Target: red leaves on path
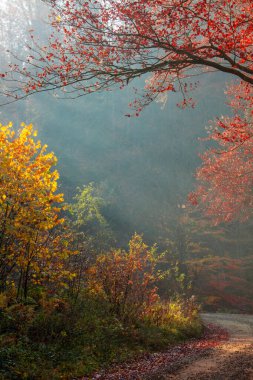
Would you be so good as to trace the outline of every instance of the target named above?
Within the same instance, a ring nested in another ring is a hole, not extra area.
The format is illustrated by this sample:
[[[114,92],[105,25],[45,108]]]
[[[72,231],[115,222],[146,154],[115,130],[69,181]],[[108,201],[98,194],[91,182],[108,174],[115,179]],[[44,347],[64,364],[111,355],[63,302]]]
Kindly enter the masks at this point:
[[[205,329],[204,333],[200,339],[193,339],[181,344],[169,347],[167,351],[163,352],[143,355],[143,356],[129,362],[113,366],[111,370],[98,372],[91,377],[83,377],[82,380],[139,380],[147,378],[156,378],[154,376],[166,372],[166,373],[173,372],[192,360],[206,354],[211,349],[221,344],[221,342],[228,339],[228,333],[220,327],[213,325],[208,325]]]

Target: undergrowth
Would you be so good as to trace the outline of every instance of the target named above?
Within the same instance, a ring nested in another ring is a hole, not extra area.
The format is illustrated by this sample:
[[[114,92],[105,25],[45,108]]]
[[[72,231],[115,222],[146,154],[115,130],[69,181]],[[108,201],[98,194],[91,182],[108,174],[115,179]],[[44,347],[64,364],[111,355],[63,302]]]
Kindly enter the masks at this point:
[[[113,363],[124,361],[142,353],[166,349],[168,345],[200,334],[202,329],[196,308],[191,301],[178,300],[165,304],[157,304],[150,313],[141,320],[126,323],[121,321],[112,310],[110,304],[102,298],[84,293],[76,302],[66,297],[34,300],[30,299],[25,304],[8,302],[7,298],[2,295],[2,303],[0,307],[0,380],[28,379],[32,380],[57,379],[71,379],[90,374],[98,369],[106,367]]]

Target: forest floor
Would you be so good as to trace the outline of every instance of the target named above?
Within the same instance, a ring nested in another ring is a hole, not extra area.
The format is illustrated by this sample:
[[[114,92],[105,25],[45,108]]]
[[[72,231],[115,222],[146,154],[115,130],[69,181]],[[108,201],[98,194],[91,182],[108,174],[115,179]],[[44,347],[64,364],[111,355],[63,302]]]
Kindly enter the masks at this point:
[[[160,353],[146,355],[128,363],[116,366],[108,371],[97,373],[91,379],[106,380],[211,380],[253,380],[253,316],[249,315],[212,313],[201,315],[207,327],[205,334],[201,339],[193,339],[187,342],[170,347],[167,351]]]

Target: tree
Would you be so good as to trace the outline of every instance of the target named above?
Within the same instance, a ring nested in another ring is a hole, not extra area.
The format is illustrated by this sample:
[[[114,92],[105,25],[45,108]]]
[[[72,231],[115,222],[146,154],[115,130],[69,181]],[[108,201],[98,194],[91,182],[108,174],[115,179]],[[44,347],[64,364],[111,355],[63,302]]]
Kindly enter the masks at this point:
[[[202,165],[198,170],[196,175],[197,179],[200,183],[197,189],[189,197],[191,203],[199,207],[204,213],[208,217],[216,224],[223,222],[229,222],[236,219],[243,221],[247,219],[252,215],[253,201],[253,135],[252,125],[253,119],[253,92],[252,87],[238,85],[229,87],[229,95],[231,96],[230,105],[233,111],[233,115],[229,117],[224,117],[215,120],[211,127],[209,139],[219,144],[219,148],[213,147],[206,152],[201,156],[203,161]]]
[[[230,78],[237,79],[242,101],[238,101],[239,107],[234,118],[229,122],[231,135],[235,136],[231,144],[241,139],[242,115],[245,111],[245,102],[252,106],[253,65],[252,58],[253,24],[252,20],[253,4],[251,0],[111,0],[104,1],[44,0],[52,6],[51,21],[53,32],[47,45],[41,47],[32,34],[31,53],[24,62],[11,65],[9,72],[2,73],[2,79],[14,84],[3,92],[9,97],[7,101],[14,101],[38,92],[62,89],[67,97],[78,97],[97,91],[108,90],[115,85],[122,88],[133,80],[149,73],[151,77],[146,80],[143,96],[137,99],[131,104],[137,117],[142,108],[154,100],[165,102],[168,92],[181,91],[183,98],[181,106],[194,105],[194,103],[188,92],[195,87],[194,78],[203,73],[218,71],[230,74]],[[217,167],[227,165],[226,173],[234,168],[237,172],[237,165],[243,166],[244,160],[229,151],[227,157],[216,158]],[[205,157],[206,165],[212,164],[208,152]],[[248,152],[246,142],[242,142],[244,153]],[[231,213],[223,220],[230,220],[235,213]],[[249,129],[251,124],[251,115],[247,122]],[[219,203],[217,198],[214,202],[219,210]],[[232,190],[237,193],[235,181]],[[227,141],[220,137],[221,142]],[[250,144],[251,133],[248,140]]]
[[[184,79],[208,71],[220,71],[230,74],[246,83],[253,84],[252,47],[253,27],[252,19],[253,5],[250,0],[142,0],[135,1],[131,0],[86,1],[68,0],[43,0],[52,6],[51,23],[54,30],[47,45],[41,47],[32,34],[31,52],[25,63],[11,65],[11,74],[17,73],[20,86],[9,90],[7,95],[15,99],[37,92],[62,88],[70,97],[81,96],[91,92],[108,89],[117,83],[121,88],[131,80],[151,72],[152,76],[146,83],[145,94],[141,102],[137,101],[132,104],[138,113],[143,106],[158,97],[163,98],[166,93],[178,89],[184,94],[183,106],[192,100],[185,96],[191,86]]]
[[[204,257],[201,259],[193,259],[189,264],[189,270],[194,279],[193,287],[193,291],[197,292],[199,297],[204,304],[206,310],[213,311],[221,310],[225,308],[245,312],[251,313],[253,308],[252,295],[252,276],[249,274],[252,273],[252,255],[244,257],[235,257],[223,256],[221,257],[216,255],[211,257]]]
[[[63,195],[57,192],[58,171],[52,169],[57,160],[53,153],[46,153],[46,145],[42,146],[40,141],[35,141],[36,132],[31,125],[22,124],[22,128],[16,133],[10,124],[6,126],[0,126],[0,221],[0,286],[2,290],[12,283],[17,287],[17,296],[27,298],[29,284],[45,284],[66,278],[69,274],[64,265],[67,258],[73,253],[68,247],[71,238],[64,226],[64,220],[61,216],[62,210]]]
[[[77,193],[74,198],[72,203],[69,208],[73,219],[73,226],[77,233],[82,234],[86,239],[90,239],[90,250],[100,253],[110,247],[113,240],[112,236],[112,232],[107,221],[103,215],[103,210],[107,203],[102,196],[100,188],[95,186],[93,182],[87,185],[77,189]]]
[[[73,201],[68,208],[71,214],[70,223],[73,234],[76,250],[80,253],[72,258],[72,267],[76,275],[71,284],[72,288],[72,292],[78,295],[83,283],[86,283],[86,272],[89,265],[96,260],[97,255],[110,249],[113,242],[114,244],[113,234],[108,223],[102,213],[103,209],[107,202],[101,197],[101,190],[92,183],[87,184],[89,185],[77,189],[77,194],[74,196]]]

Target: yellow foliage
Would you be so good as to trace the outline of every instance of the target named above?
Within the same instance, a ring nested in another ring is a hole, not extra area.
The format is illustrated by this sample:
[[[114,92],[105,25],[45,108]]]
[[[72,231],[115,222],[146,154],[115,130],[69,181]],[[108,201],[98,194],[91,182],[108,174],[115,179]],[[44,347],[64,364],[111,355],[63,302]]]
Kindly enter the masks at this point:
[[[7,307],[8,303],[8,298],[6,294],[4,293],[0,293],[0,309],[3,309]]]
[[[12,126],[12,122],[5,126],[0,124],[0,285],[4,286],[11,276],[15,279],[19,278],[19,287],[27,287],[27,282],[32,281],[39,283],[45,281],[51,281],[56,277],[60,277],[61,271],[61,263],[70,253],[69,249],[61,244],[61,240],[70,240],[69,236],[59,238],[58,228],[65,222],[60,216],[62,210],[63,194],[57,194],[57,181],[59,177],[57,170],[51,170],[57,161],[55,155],[46,151],[47,147],[34,139],[38,132],[33,130],[33,126],[22,123],[20,130],[15,131]]]
[[[158,302],[146,311],[146,319],[159,326],[171,328],[184,325],[188,326],[198,320],[199,310],[199,306],[196,302],[195,298],[191,297],[190,299],[186,300],[179,299],[165,303]]]

